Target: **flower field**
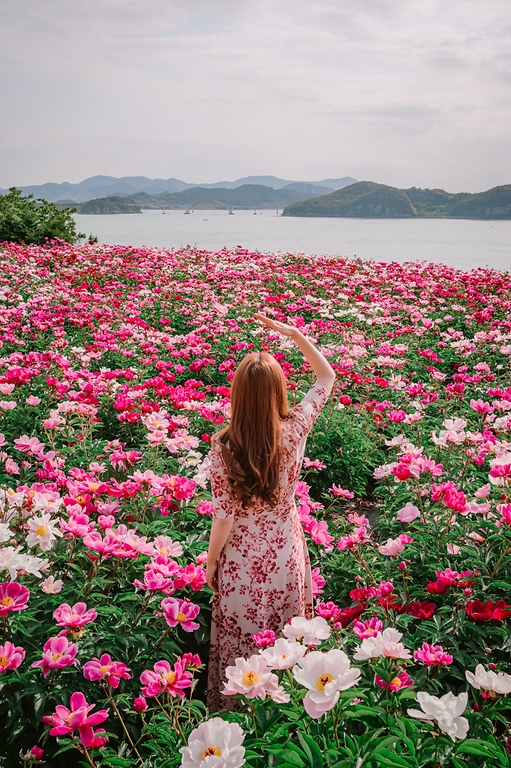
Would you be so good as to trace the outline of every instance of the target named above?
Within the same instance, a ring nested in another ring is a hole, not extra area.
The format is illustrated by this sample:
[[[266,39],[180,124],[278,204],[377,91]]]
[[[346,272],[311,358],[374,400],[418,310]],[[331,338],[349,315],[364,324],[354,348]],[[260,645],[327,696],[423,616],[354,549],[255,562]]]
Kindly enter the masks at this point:
[[[217,252],[59,244],[29,247],[3,244],[0,257],[0,765],[109,766],[252,768],[511,767],[511,274],[480,269],[468,273],[433,264],[382,264],[335,258],[251,253],[241,248]],[[252,348],[269,350],[280,361],[288,381],[290,404],[303,397],[313,377],[293,343],[266,331],[252,317],[257,310],[299,327],[321,348],[338,374],[333,394],[309,438],[296,500],[314,566],[315,619],[294,619],[277,639],[267,630],[254,637],[254,654],[226,670],[226,693],[240,699],[237,712],[209,716],[204,703],[211,599],[204,567],[212,508],[208,477],[209,440],[229,416],[229,385],[238,362]]]

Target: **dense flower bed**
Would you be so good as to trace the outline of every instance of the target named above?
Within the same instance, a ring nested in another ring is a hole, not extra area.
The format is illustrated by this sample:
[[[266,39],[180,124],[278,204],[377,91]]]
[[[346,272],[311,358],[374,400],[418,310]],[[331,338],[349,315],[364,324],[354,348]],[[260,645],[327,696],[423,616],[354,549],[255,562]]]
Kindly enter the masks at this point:
[[[440,265],[374,263],[332,258],[185,249],[176,252],[103,246],[4,247],[0,252],[0,762],[7,767],[44,760],[50,765],[141,766],[291,767],[444,766],[510,766],[511,618],[511,276],[483,269],[465,273]],[[204,567],[211,508],[208,480],[209,438],[229,416],[229,384],[238,361],[252,348],[268,349],[280,360],[288,380],[291,403],[303,396],[313,377],[292,343],[265,332],[251,317],[260,310],[300,327],[322,347],[338,374],[335,390],[309,441],[297,503],[312,555],[317,605],[314,621],[294,619],[279,640],[266,631],[254,638],[254,655],[227,670],[226,691],[240,700],[241,711],[208,719],[204,698],[210,610]]]

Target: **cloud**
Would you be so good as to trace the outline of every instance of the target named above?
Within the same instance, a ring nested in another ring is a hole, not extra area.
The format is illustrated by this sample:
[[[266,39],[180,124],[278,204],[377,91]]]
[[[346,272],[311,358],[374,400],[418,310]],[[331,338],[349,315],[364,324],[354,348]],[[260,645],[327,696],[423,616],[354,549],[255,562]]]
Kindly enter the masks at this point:
[[[175,176],[191,181],[212,181],[255,173],[272,173],[289,179],[347,175],[406,186],[414,184],[473,190],[511,181],[511,76],[509,7],[507,0],[441,0],[361,0],[357,4],[343,0],[216,0],[82,0],[78,3],[61,0],[11,2],[0,2],[0,65],[4,74],[0,96],[7,109],[0,124],[0,186],[68,180],[77,181],[92,174]]]

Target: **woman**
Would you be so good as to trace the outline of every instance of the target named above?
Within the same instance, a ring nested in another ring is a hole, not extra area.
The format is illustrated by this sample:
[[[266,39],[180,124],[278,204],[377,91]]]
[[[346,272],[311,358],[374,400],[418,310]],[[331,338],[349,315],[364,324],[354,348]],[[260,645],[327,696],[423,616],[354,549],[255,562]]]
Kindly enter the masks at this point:
[[[295,504],[295,490],[303,460],[306,438],[332,390],[335,373],[325,358],[298,329],[256,314],[255,318],[273,330],[293,339],[314,371],[317,381],[300,403],[288,412],[286,384],[280,364],[269,354],[253,353],[246,356],[236,370],[231,389],[231,419],[228,427],[213,438],[211,452],[211,480],[214,511],[208,551],[207,580],[214,593],[208,687],[208,703],[211,711],[233,708],[234,700],[221,695],[226,667],[233,664],[237,657],[252,655],[257,649],[251,635],[270,629],[277,633],[294,616],[312,617],[313,610],[310,559]]]

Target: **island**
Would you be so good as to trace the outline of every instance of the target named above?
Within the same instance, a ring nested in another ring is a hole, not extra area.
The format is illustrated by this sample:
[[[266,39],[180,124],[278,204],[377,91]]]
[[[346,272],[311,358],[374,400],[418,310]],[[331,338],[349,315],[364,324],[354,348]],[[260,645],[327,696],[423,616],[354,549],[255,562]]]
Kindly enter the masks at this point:
[[[403,189],[367,181],[361,181],[329,194],[323,195],[304,201],[294,203],[284,208],[283,216],[310,217],[383,218],[428,218],[511,219],[511,184],[496,187],[481,193],[450,193],[440,189],[422,189],[414,187],[407,189]]]

